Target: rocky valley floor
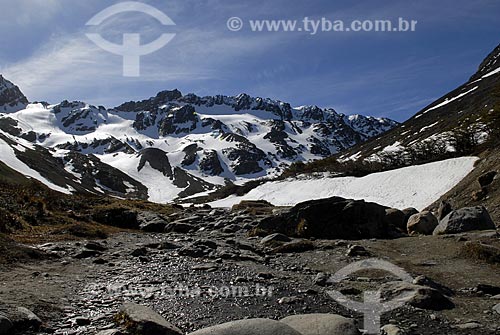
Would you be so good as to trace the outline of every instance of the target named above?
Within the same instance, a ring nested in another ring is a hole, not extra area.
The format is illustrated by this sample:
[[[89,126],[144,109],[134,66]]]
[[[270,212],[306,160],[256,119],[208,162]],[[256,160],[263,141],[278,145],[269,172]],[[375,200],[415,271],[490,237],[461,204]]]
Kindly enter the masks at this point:
[[[31,325],[39,326],[40,321],[25,313],[17,327],[25,327],[24,334],[96,334],[101,331],[124,328],[116,316],[124,302],[132,302],[152,308],[186,333],[225,322],[249,318],[280,319],[294,314],[331,313],[354,319],[358,328],[363,329],[363,316],[344,307],[329,296],[326,291],[337,290],[353,300],[362,301],[364,291],[378,289],[386,283],[399,280],[389,273],[377,270],[366,270],[350,275],[340,283],[332,283],[328,277],[349,264],[365,259],[376,258],[388,261],[402,268],[414,278],[416,283],[434,288],[448,298],[430,297],[424,307],[414,303],[383,314],[381,325],[393,324],[406,334],[492,334],[500,332],[499,310],[500,270],[498,263],[487,263],[463,253],[464,244],[473,240],[495,247],[500,246],[500,239],[496,231],[471,232],[455,235],[407,237],[388,240],[384,239],[346,240],[294,239],[281,243],[278,236],[264,244],[261,237],[248,237],[248,231],[259,217],[241,212],[232,213],[221,210],[190,209],[182,214],[190,223],[202,228],[195,232],[146,233],[140,232],[120,232],[102,240],[59,241],[34,245],[41,252],[50,255],[46,259],[2,266],[0,274],[0,313],[8,314],[22,306],[36,314],[43,321],[38,331],[28,330]],[[451,300],[453,307],[446,305]]]

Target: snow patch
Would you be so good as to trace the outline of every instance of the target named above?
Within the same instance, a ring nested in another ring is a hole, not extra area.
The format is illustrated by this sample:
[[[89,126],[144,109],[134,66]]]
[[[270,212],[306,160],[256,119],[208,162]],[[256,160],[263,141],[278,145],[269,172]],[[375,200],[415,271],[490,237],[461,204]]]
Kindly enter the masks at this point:
[[[212,207],[229,207],[243,200],[265,200],[277,206],[292,206],[307,200],[325,198],[336,196],[355,199],[362,199],[390,207],[402,209],[412,207],[422,210],[434,202],[456,185],[473,170],[478,157],[462,157],[420,165],[407,167],[395,170],[371,174],[361,178],[353,177],[322,178],[312,179],[290,179],[263,184],[241,197],[233,196],[210,203]]]

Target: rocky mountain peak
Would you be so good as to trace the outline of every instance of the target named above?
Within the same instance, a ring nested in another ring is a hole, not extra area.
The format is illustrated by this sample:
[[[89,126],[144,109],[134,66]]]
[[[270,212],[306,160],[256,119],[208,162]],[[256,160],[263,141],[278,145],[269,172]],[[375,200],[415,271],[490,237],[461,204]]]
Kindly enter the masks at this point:
[[[0,75],[0,112],[15,112],[19,110],[24,109],[28,103],[28,100],[18,87],[11,82]]]
[[[483,61],[479,66],[478,70],[470,79],[470,81],[476,80],[480,78],[486,74],[500,67],[500,43]]]

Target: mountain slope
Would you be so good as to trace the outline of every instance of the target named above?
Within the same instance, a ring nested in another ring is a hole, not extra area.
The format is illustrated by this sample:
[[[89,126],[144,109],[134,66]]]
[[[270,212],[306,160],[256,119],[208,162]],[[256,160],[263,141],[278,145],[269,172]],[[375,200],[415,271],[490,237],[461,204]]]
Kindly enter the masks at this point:
[[[500,189],[499,185],[500,167],[500,44],[483,61],[476,72],[466,83],[427,106],[405,122],[377,137],[348,149],[341,153],[325,159],[302,165],[295,165],[286,171],[285,176],[291,176],[303,173],[322,172],[330,172],[358,176],[362,176],[370,173],[394,169],[417,164],[422,164],[460,156],[474,155],[480,158],[475,164],[475,168],[468,175],[433,204],[428,204],[430,208],[436,208],[441,200],[450,201],[454,207],[486,205],[494,220],[500,221]],[[480,184],[478,179],[485,173],[496,174],[491,184],[483,187]],[[440,178],[445,179],[450,178],[450,171],[443,170]]]
[[[11,103],[16,102],[8,112],[0,113],[0,135],[5,139],[3,147],[14,155],[8,166],[16,170],[16,163],[33,170],[32,177],[38,179],[54,189],[70,192],[104,193],[122,197],[146,198],[158,202],[165,202],[173,199],[211,191],[228,183],[239,183],[263,177],[276,176],[293,162],[314,160],[336,153],[397,126],[395,121],[358,115],[348,116],[314,106],[292,108],[288,103],[241,94],[234,97],[225,96],[199,97],[193,94],[182,95],[178,90],[164,91],[147,100],[125,103],[113,109],[93,106],[79,101],[64,101],[55,105],[41,103],[29,104],[17,87],[5,80]],[[16,144],[21,144],[22,150],[16,150]]]
[[[477,72],[471,77],[469,81],[429,105],[405,122],[373,140],[351,148],[337,157],[341,159],[370,160],[378,160],[388,157],[392,152],[399,157],[414,153],[409,151],[422,151],[429,147],[433,148],[436,154],[456,151],[460,149],[460,145],[464,145],[464,137],[470,136],[471,145],[476,145],[484,142],[491,132],[489,125],[491,121],[497,119],[500,112],[500,44],[481,64]],[[412,157],[403,157],[408,160]]]

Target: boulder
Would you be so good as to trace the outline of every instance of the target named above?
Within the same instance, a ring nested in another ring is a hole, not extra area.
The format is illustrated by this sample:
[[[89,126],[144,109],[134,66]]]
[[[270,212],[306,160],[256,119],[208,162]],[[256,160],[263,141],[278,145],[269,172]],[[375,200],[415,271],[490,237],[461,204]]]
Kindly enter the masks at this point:
[[[485,207],[481,206],[476,207],[467,207],[452,211],[444,218],[434,230],[433,235],[447,234],[453,234],[476,230],[484,230],[497,229]]]
[[[497,173],[496,171],[492,171],[485,173],[478,177],[478,182],[481,188],[485,187],[491,184],[494,180]]]
[[[195,331],[189,335],[301,335],[301,333],[284,323],[268,319],[248,319],[246,320],[242,320],[230,322]]]
[[[453,290],[449,288],[448,287],[436,282],[433,280],[425,276],[422,275],[415,277],[412,284],[429,287],[437,290],[447,296],[453,296],[454,294]]]
[[[291,327],[303,335],[358,335],[359,333],[353,319],[346,318],[335,314],[307,314],[303,315],[294,315],[285,318],[279,321]]]
[[[180,335],[184,334],[181,330],[167,321],[160,315],[149,307],[144,306],[133,303],[125,303],[121,309],[119,316],[127,326],[127,329],[134,333],[145,335]]]
[[[417,214],[420,212],[417,209],[413,208],[407,208],[402,210],[402,211],[405,215],[405,224],[406,224],[411,216],[415,214]]]
[[[384,335],[404,335],[405,333],[402,329],[395,325],[391,324],[387,324],[381,328],[381,334]]]
[[[5,316],[1,314],[0,315],[0,335],[9,334],[9,332],[13,327],[13,325],[11,321]]]
[[[418,234],[427,235],[431,235],[436,227],[438,226],[438,221],[436,217],[432,213],[428,211],[424,211],[417,214],[412,215],[409,219],[407,225],[407,230],[409,235],[420,235]]]
[[[366,250],[363,246],[357,245],[350,245],[346,253],[346,256],[354,257],[357,256],[369,256],[370,254],[370,252]]]
[[[446,217],[453,209],[450,203],[446,201],[441,201],[439,207],[438,206],[437,219],[440,221]]]
[[[137,214],[137,220],[139,225],[139,229],[148,232],[153,232],[160,233],[164,231],[166,226],[168,223],[163,217],[156,213],[148,211],[144,211]]]
[[[386,216],[385,218],[388,225],[396,228],[401,231],[406,232],[406,222],[407,222],[405,213],[397,209],[393,208],[389,208],[385,210]]]
[[[42,324],[41,320],[38,316],[28,309],[23,307],[17,307],[7,313],[9,318],[13,325],[15,329],[19,331],[31,329],[38,330]]]
[[[436,310],[436,311],[455,308],[453,302],[440,292],[438,290],[428,287],[414,284],[403,281],[398,281],[394,282],[383,283],[380,289],[383,301],[391,301],[395,300],[418,308],[430,310]]]
[[[493,308],[494,311],[498,314],[500,314],[500,304],[496,304]]]
[[[387,238],[390,236],[386,218],[386,207],[374,203],[366,202],[362,200],[351,200],[338,197],[308,201],[298,204],[292,208],[261,220],[256,228],[256,231],[271,233],[281,233],[288,236],[301,237],[315,237],[325,239],[346,239],[353,240],[373,238]]]

